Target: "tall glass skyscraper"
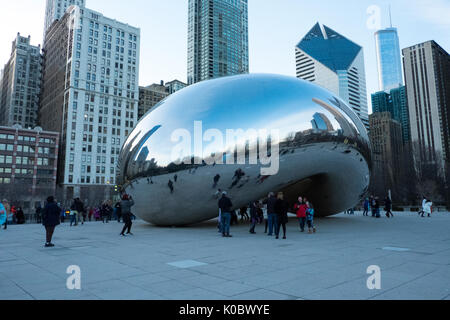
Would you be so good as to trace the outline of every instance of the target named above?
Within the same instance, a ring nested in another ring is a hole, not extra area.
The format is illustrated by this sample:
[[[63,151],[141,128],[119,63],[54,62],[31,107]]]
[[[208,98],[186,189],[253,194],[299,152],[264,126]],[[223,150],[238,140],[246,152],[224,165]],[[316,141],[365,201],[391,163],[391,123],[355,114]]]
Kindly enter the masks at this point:
[[[380,91],[386,91],[403,85],[401,55],[398,35],[396,28],[389,28],[380,30],[375,33],[378,69],[379,77],[379,87]]]
[[[224,76],[248,73],[249,69],[248,38],[248,0],[189,0],[188,43],[188,84],[192,84],[200,81]]]
[[[392,118],[400,123],[402,127],[402,134],[403,142],[406,143],[410,141],[410,127],[408,106],[405,86],[400,86],[400,87],[392,89],[388,91],[382,91],[375,93],[371,95],[373,112],[376,113],[389,112]]]

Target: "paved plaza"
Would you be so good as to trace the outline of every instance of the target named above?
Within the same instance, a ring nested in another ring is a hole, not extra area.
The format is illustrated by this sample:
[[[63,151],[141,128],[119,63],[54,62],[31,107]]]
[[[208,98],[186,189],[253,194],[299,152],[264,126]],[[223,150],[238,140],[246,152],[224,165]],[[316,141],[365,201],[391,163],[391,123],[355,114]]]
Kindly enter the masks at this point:
[[[187,228],[158,228],[136,220],[133,229],[134,235],[123,238],[119,236],[122,225],[114,221],[107,224],[92,222],[72,228],[66,223],[56,228],[54,241],[56,248],[44,248],[44,228],[39,225],[9,226],[7,231],[0,230],[0,299],[121,299],[175,299],[179,300],[216,299],[284,300],[309,299],[450,299],[450,213],[439,212],[431,218],[419,218],[416,213],[397,213],[395,219],[364,217],[358,212],[355,216],[341,215],[316,220],[318,232],[314,234],[300,233],[295,218],[288,223],[288,240],[277,239],[265,235],[262,224],[257,226],[257,235],[249,234],[247,223],[232,227],[233,238],[221,238],[213,221]],[[72,265],[80,266],[81,273],[81,290],[68,290],[66,284],[67,268]],[[367,285],[367,268],[372,265],[381,267],[381,290],[368,290]]]

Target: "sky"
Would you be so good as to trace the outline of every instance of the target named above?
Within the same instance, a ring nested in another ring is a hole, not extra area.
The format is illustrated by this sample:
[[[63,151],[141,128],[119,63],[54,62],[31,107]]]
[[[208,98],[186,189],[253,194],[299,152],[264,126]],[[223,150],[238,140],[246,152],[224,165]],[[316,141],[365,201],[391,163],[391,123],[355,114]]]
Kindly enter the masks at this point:
[[[364,48],[368,100],[370,106],[370,94],[379,91],[374,34],[377,25],[384,28],[389,26],[389,4],[391,8],[393,25],[398,28],[401,49],[429,40],[434,40],[450,53],[450,0],[322,0],[249,0],[249,21],[250,73],[274,73],[295,76],[295,46],[318,21],[340,33]],[[132,25],[141,29],[141,52],[139,82],[143,86],[176,79],[186,82],[187,74],[187,0],[86,0],[86,7],[100,12],[106,16]],[[42,43],[45,8],[45,0],[1,0],[0,11],[0,67],[6,63],[11,53],[11,44],[18,32],[26,36],[30,35],[32,44],[36,45]],[[381,12],[378,20],[376,12]]]

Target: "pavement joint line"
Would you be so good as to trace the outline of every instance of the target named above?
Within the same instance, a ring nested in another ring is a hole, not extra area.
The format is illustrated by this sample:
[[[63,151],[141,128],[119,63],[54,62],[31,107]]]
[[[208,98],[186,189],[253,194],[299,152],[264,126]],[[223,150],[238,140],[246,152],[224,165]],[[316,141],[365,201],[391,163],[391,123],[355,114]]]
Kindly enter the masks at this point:
[[[372,298],[374,298],[381,295],[391,291],[395,289],[399,288],[407,284],[415,281],[426,276],[431,274],[435,272],[436,271],[433,271],[419,276],[415,278],[401,284],[392,288],[388,289],[383,292],[381,292],[373,296]]]

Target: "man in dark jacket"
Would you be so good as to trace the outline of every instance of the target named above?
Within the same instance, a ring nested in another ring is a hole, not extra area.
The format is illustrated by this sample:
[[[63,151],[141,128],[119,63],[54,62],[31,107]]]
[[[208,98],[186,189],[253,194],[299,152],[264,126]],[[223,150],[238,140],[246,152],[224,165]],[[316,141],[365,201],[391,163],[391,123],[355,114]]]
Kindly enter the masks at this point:
[[[45,247],[54,247],[54,244],[51,243],[52,237],[56,226],[60,224],[60,214],[61,210],[55,201],[53,196],[47,197],[47,203],[45,207],[42,211],[42,220],[46,230],[46,240]]]
[[[131,196],[125,194],[122,196],[121,207],[121,212],[123,220],[125,224],[120,235],[125,236],[125,231],[127,231],[127,234],[133,235],[131,232],[132,222],[131,218],[132,218],[131,208],[134,204],[134,201]]]
[[[274,193],[270,192],[268,197],[267,204],[268,223],[269,231],[268,236],[272,236],[273,232],[275,232],[277,228],[277,223],[278,225],[277,219],[276,208],[275,208],[277,200]]]
[[[222,228],[222,236],[225,237],[232,237],[230,234],[231,211],[233,205],[230,199],[230,198],[227,197],[227,193],[224,191],[222,194],[222,198],[218,201],[218,205],[221,210]]]

